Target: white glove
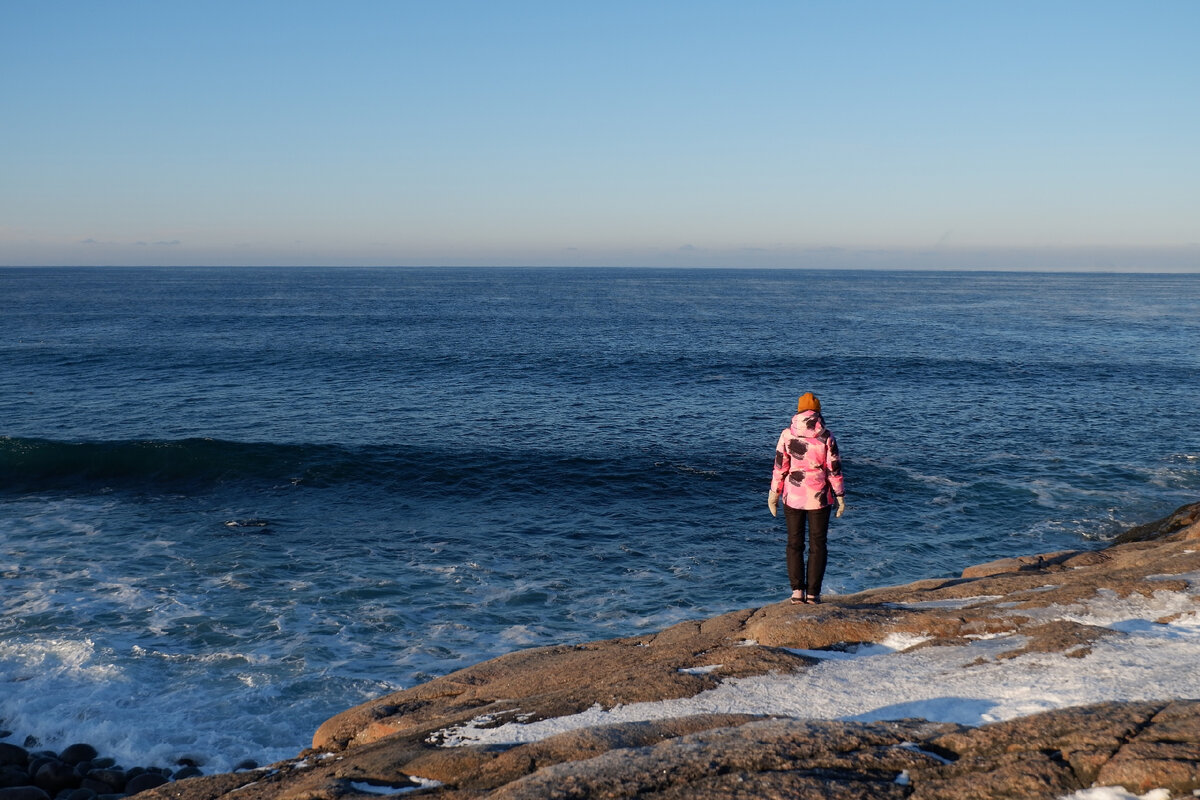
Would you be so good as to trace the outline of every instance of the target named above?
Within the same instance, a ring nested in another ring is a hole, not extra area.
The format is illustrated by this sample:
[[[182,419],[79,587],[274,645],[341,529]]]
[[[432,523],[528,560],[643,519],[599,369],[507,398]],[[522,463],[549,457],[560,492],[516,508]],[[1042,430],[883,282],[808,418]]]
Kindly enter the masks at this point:
[[[845,497],[839,496],[836,497],[837,503],[837,508],[835,516],[840,518],[844,513],[846,508],[844,498]]]
[[[779,493],[773,490],[769,492],[767,504],[772,516],[777,516],[778,508],[778,503]]]

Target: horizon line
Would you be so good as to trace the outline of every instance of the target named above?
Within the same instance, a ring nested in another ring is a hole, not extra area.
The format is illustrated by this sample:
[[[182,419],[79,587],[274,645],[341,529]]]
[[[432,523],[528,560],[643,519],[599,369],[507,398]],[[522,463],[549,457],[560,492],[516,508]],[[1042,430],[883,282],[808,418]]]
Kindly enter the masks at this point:
[[[761,266],[693,265],[666,266],[645,265],[489,264],[483,263],[467,264],[278,264],[56,264],[44,265],[0,264],[0,269],[117,269],[140,270],[207,269],[242,270],[257,269],[372,270],[464,270],[468,269],[561,270],[728,271],[788,272],[858,272],[1016,274],[1109,274],[1148,275],[1200,275],[1200,268],[1171,270],[1146,270],[1111,268],[1027,268],[921,267],[821,266]]]

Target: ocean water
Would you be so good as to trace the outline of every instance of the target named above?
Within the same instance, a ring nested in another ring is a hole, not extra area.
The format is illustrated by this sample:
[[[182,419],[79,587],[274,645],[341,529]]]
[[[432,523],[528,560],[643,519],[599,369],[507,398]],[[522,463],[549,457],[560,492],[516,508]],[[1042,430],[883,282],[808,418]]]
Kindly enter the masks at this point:
[[[296,755],[324,719],[354,704],[514,649],[632,634],[785,598],[784,525],[765,506],[775,440],[803,391],[815,391],[842,449],[849,512],[831,524],[828,593],[956,574],[967,565],[1005,556],[1098,545],[1120,530],[1200,498],[1200,275],[1157,275],[586,269],[8,269],[0,274],[0,726],[53,747],[86,740],[130,764],[170,764],[185,755],[219,771],[250,757],[264,763]]]

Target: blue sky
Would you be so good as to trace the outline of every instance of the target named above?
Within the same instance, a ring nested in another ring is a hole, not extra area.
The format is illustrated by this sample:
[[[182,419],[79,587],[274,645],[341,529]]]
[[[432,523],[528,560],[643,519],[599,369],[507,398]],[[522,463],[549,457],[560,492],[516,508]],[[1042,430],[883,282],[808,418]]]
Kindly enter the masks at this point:
[[[40,2],[8,0],[0,7],[0,265],[101,264],[472,264],[1167,270],[1200,271],[1200,2],[1020,2],[500,2]]]

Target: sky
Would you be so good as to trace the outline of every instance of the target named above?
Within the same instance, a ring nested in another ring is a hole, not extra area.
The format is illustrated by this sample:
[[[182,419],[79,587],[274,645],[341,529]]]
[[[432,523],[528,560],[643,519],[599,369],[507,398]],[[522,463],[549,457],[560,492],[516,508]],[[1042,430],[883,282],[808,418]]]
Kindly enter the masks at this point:
[[[738,2],[339,1],[173,2],[0,0],[0,265],[544,265],[1200,271],[1200,4],[1194,0],[935,2],[925,0]]]

